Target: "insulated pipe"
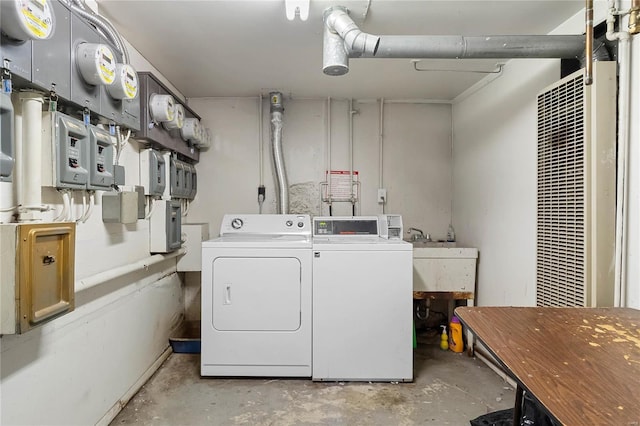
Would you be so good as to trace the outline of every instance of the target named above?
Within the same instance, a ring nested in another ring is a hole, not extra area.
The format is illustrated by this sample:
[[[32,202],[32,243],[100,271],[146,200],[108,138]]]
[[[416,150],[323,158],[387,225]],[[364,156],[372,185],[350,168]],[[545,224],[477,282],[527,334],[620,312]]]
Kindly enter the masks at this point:
[[[482,58],[569,58],[581,56],[585,48],[585,38],[580,35],[551,35],[507,36],[377,36],[362,32],[353,21],[344,7],[338,6],[327,9],[324,13],[324,22],[323,73],[330,75],[342,75],[348,72],[348,61],[349,57],[390,58],[420,58],[443,59]],[[337,37],[341,38],[344,42],[340,44]]]
[[[19,222],[34,221],[40,221],[42,209],[41,185],[42,151],[42,109],[44,102],[43,95],[35,92],[21,92],[18,97],[22,105],[22,139],[21,143],[22,149],[20,162],[22,189],[18,199],[19,206]]]
[[[283,115],[282,96],[281,92],[270,92],[270,99],[271,127],[271,139],[273,159],[274,163],[278,188],[278,214],[288,214],[289,205],[288,194],[288,184],[282,149],[282,119]]]

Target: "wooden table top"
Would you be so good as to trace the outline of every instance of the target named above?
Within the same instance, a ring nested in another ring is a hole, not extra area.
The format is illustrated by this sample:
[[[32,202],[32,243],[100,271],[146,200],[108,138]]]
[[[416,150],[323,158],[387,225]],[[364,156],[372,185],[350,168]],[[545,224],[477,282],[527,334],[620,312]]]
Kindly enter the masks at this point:
[[[529,308],[507,307],[459,307],[454,311],[460,319],[487,347],[512,375],[519,384],[545,406],[551,415],[564,425],[640,425],[640,310],[625,308]]]

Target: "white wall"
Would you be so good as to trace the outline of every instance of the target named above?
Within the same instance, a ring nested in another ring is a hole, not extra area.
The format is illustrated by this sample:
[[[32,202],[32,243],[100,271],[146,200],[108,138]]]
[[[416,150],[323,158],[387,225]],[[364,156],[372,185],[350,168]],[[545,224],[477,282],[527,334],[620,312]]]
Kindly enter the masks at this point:
[[[412,104],[385,102],[384,115],[383,186],[388,190],[388,201],[385,212],[403,214],[405,227],[414,226],[443,239],[450,220],[451,192],[451,107],[446,104]],[[202,115],[204,125],[213,129],[214,139],[211,149],[202,153],[198,167],[199,193],[191,208],[189,221],[210,223],[211,236],[217,235],[222,217],[225,213],[258,213],[257,190],[260,180],[257,98],[191,98],[188,104]],[[327,164],[327,99],[284,100],[283,149],[289,185],[309,184],[301,197],[309,200],[309,205],[318,204],[320,182],[324,181]],[[379,183],[379,101],[354,101],[353,142],[353,168],[360,173],[361,199],[356,214],[377,214],[383,211],[377,201],[377,191]],[[349,105],[347,100],[331,100],[331,169],[336,170],[349,170],[349,136],[348,125]],[[263,148],[264,184],[268,190],[263,213],[276,213],[276,193],[269,142],[269,106],[266,98],[263,102]],[[333,215],[350,215],[352,206],[348,203],[334,203]],[[312,212],[328,214],[327,205]]]
[[[478,276],[478,304],[535,306],[536,210],[536,116],[535,97],[538,92],[560,78],[559,60],[512,60],[507,65],[502,76],[453,106],[454,185],[453,220],[459,241],[480,248]],[[627,305],[640,308],[640,205],[638,201],[640,190],[640,159],[638,143],[640,139],[640,46],[637,35],[633,41],[632,82],[632,115],[631,124],[629,234],[627,265]],[[585,17],[581,11],[552,32],[557,34],[581,32]],[[595,23],[604,21],[606,8],[604,2],[596,2]],[[624,2],[622,8],[628,7],[630,2]]]
[[[149,257],[148,221],[141,220],[131,225],[103,224],[101,216],[101,191],[97,191],[94,213],[88,221],[77,225],[75,267],[76,289],[76,310],[26,334],[15,336],[7,335],[0,337],[0,424],[15,425],[21,424],[74,425],[96,424],[114,405],[119,407],[120,400],[168,346],[168,337],[184,316],[182,285],[176,271],[176,260],[167,260],[144,271],[136,272],[86,290],[81,289],[80,280]],[[121,163],[126,169],[126,186],[139,185],[139,145],[132,141],[122,152]],[[45,214],[44,220],[51,220],[62,208],[61,196],[52,188],[43,188],[43,202],[52,206],[54,210]],[[132,51],[132,64],[139,70],[153,68],[139,55]],[[80,196],[76,193],[74,217],[78,218],[82,212]]]

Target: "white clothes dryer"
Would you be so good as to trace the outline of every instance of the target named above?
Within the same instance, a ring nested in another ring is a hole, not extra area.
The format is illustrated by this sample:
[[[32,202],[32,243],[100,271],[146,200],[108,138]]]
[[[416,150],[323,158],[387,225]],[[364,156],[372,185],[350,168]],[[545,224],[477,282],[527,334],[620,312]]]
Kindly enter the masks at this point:
[[[312,249],[310,217],[306,215],[229,215],[224,215],[219,237],[202,243],[201,376],[245,376],[310,377],[312,350],[312,301]]]

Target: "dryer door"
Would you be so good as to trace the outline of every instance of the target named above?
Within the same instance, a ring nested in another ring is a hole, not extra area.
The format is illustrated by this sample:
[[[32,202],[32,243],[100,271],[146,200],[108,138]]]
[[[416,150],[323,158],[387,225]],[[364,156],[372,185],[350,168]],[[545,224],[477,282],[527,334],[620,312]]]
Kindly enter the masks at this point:
[[[295,331],[300,327],[301,299],[301,263],[296,257],[217,257],[213,263],[213,327],[220,331]]]

